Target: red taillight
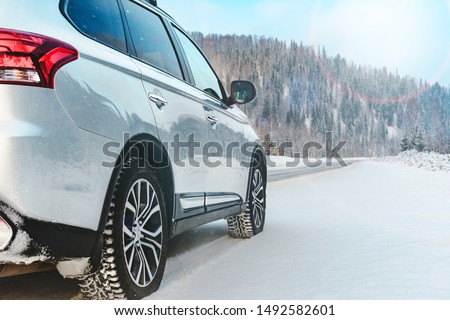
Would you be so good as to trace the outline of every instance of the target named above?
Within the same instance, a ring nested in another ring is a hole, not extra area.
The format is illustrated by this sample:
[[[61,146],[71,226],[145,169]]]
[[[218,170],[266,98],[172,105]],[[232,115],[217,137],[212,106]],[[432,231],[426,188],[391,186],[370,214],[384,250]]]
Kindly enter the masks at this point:
[[[72,46],[56,39],[41,35],[26,32],[4,29],[0,29],[0,83],[20,84],[40,86],[50,88],[54,88],[54,77],[58,69],[64,65],[78,58],[78,51]]]

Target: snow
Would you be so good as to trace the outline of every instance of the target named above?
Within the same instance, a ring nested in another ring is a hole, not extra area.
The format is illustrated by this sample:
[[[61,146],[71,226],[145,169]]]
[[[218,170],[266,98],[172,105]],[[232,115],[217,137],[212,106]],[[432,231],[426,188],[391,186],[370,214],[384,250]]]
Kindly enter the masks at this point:
[[[17,226],[22,226],[23,224],[23,219],[9,206],[2,203],[7,203],[7,202],[0,199],[0,211],[4,213],[13,224]]]
[[[287,167],[303,167],[304,165],[302,159],[283,156],[269,156],[267,159],[267,164],[269,172],[271,170],[284,169]]]
[[[171,241],[165,275],[160,289],[148,299],[290,299],[450,299],[450,196],[450,172],[432,172],[404,166],[372,161],[362,161],[345,168],[270,183],[268,187],[267,218],[264,232],[249,240],[232,239],[227,234],[227,227],[224,221],[215,222],[180,235]]]
[[[388,125],[387,130],[389,139],[394,139],[400,136],[400,131],[397,127],[389,126]]]
[[[31,241],[30,237],[26,232],[22,230],[18,230],[15,235],[12,243],[11,243],[6,251],[0,251],[0,259],[3,263],[8,262],[14,264],[30,264],[36,262],[48,260],[49,257],[46,252],[46,248],[40,248],[41,254],[31,257],[24,256],[23,253],[25,251],[30,247]],[[9,222],[19,227],[23,225],[23,219],[12,209],[8,206],[3,204],[3,201],[0,201],[0,211],[5,214],[8,218]]]
[[[422,168],[431,171],[441,171],[450,172],[450,154],[445,155],[432,152],[419,152],[415,150],[412,150],[403,152],[396,156],[385,158],[381,160],[391,163],[396,163],[418,168]]]
[[[284,170],[294,168],[307,168],[307,165],[305,163],[304,158],[296,158],[284,156],[268,156],[267,161],[268,171],[280,170]],[[317,163],[319,160],[321,163],[319,167],[327,167],[327,158],[318,158],[310,157],[306,160],[312,163]],[[367,160],[369,158],[359,157],[353,158],[346,158],[342,159],[347,163],[351,163],[350,162]],[[337,160],[333,158],[332,160],[332,164],[337,166],[338,164]]]
[[[28,265],[36,262],[47,261],[50,257],[46,254],[46,250],[41,248],[41,254],[35,256],[29,257],[22,254],[26,249],[30,247],[31,240],[29,236],[26,232],[20,230],[15,234],[14,240],[8,248],[8,250],[0,252],[0,259],[3,263],[7,262],[13,264],[21,264]]]

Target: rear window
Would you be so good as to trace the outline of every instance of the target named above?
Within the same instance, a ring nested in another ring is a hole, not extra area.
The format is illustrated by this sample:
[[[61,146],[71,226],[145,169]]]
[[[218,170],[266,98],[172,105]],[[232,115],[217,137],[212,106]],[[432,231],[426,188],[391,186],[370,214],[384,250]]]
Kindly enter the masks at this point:
[[[109,46],[124,52],[126,52],[126,42],[120,11],[116,0],[67,0],[64,7],[64,11],[67,16],[79,31],[91,38]]]
[[[132,39],[136,52],[136,57],[141,60],[182,80],[183,77],[178,58],[168,33],[160,17],[154,13],[130,1],[123,1],[126,16]]]

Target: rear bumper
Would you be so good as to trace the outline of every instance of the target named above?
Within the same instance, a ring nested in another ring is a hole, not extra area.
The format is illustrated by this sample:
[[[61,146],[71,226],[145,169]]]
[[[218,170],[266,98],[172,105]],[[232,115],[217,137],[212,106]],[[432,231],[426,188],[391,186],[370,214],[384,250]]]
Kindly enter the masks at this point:
[[[3,250],[0,250],[0,264],[29,264],[37,262],[44,262],[57,263],[61,261],[74,260],[81,258],[89,258],[93,268],[100,258],[102,245],[102,233],[87,229],[32,219],[22,215],[2,202],[0,202],[0,217],[12,228],[12,237]]]

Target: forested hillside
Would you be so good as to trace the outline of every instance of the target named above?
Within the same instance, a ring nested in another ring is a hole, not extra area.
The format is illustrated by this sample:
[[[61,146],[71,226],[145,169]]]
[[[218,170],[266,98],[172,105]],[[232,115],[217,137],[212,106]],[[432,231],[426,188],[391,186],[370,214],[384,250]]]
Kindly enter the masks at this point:
[[[258,98],[252,103],[242,107],[253,123],[262,138],[269,132],[272,140],[293,142],[297,152],[301,151],[304,144],[309,141],[324,143],[326,131],[332,131],[335,140],[348,140],[341,154],[345,156],[379,156],[397,154],[402,148],[422,148],[443,153],[450,152],[450,88],[428,83],[411,77],[403,77],[389,70],[356,65],[338,55],[334,57],[327,55],[325,48],[315,48],[294,42],[288,43],[276,39],[252,36],[220,35],[203,35],[199,33],[192,33],[193,37],[205,53],[224,83],[228,88],[231,81],[237,79],[245,79],[254,82],[258,91]]]

